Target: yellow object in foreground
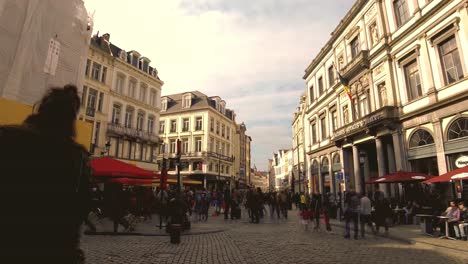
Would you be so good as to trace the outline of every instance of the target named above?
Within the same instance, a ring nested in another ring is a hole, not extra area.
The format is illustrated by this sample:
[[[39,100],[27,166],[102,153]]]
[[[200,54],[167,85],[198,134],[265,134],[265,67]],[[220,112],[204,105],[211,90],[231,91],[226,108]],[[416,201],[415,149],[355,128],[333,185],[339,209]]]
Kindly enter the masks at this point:
[[[20,124],[24,121],[26,117],[32,113],[32,106],[27,105],[22,103],[10,100],[4,98],[0,98],[0,125],[15,124]],[[83,121],[77,120],[76,127],[77,131],[76,142],[84,146],[88,151],[91,143],[92,131],[91,124],[87,123]]]

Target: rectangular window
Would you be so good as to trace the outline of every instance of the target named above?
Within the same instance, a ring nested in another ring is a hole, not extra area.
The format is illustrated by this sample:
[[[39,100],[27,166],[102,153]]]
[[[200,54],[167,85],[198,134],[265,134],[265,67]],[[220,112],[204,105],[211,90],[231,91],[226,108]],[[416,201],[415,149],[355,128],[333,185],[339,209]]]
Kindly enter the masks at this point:
[[[311,125],[312,137],[312,143],[317,143],[317,134],[316,127],[316,123],[314,123]]]
[[[139,100],[145,103],[146,102],[146,98],[147,88],[143,86],[141,87],[140,88],[140,96]]]
[[[152,106],[156,106],[156,92],[153,90],[151,90],[149,100],[149,104]]]
[[[344,105],[342,108],[343,118],[343,125],[347,125],[349,122],[349,114],[348,105]]]
[[[464,74],[456,40],[455,36],[451,36],[451,37],[444,41],[438,45],[439,51],[444,77],[446,84],[450,84],[464,78]]]
[[[203,124],[203,122],[202,117],[196,117],[196,130],[202,130]]]
[[[133,113],[133,109],[130,109],[130,108],[126,110],[125,117],[125,127],[127,128],[131,128],[132,126]]]
[[[222,143],[221,146],[221,155],[225,155],[225,143]]]
[[[210,131],[213,132],[214,132],[214,118],[211,118],[210,121]]]
[[[117,124],[118,125],[120,121],[121,109],[120,105],[113,104],[115,105],[113,105],[112,118],[112,122],[113,124]]]
[[[394,5],[394,9],[397,22],[397,26],[401,26],[402,25],[409,20],[410,17],[408,9],[408,4],[406,0],[394,0],[393,5]]]
[[[100,127],[101,123],[100,122],[96,122],[95,126],[94,141],[93,143],[97,146],[98,146],[99,142]]]
[[[87,59],[85,71],[85,76],[89,76],[91,64],[91,60],[89,59]]]
[[[330,89],[335,83],[334,69],[333,66],[330,66],[328,69],[328,75]]]
[[[216,141],[216,150],[215,148],[216,153],[220,153],[220,149],[221,151],[220,146],[220,142],[218,141]]]
[[[408,96],[408,100],[411,101],[416,99],[422,96],[422,90],[417,60],[415,59],[404,66],[405,77]]]
[[[86,111],[86,115],[93,117],[95,116],[95,113],[97,101],[98,93],[97,91],[93,89],[89,89],[87,103]]]
[[[359,98],[359,108],[361,116],[362,117],[363,117],[369,114],[369,104],[368,97],[366,96]]]
[[[81,100],[81,105],[84,106],[85,106],[85,105],[87,94],[88,87],[87,86],[83,86],[83,90]]]
[[[230,156],[230,144],[226,144],[226,156]]]
[[[107,67],[104,66],[103,69],[101,78],[101,82],[104,83],[106,82],[107,72]]]
[[[118,75],[116,81],[116,92],[121,94],[123,93],[124,83],[124,77],[120,75]]]
[[[324,140],[328,137],[327,131],[326,118],[325,116],[320,119],[321,133],[321,139]]]
[[[351,49],[351,54],[352,58],[356,57],[359,53],[360,52],[360,48],[359,37],[357,36],[351,41],[350,45]]]
[[[100,112],[102,112],[102,109],[104,97],[104,93],[102,92],[99,93],[98,105],[97,110]]]
[[[137,115],[137,130],[141,131],[143,130],[144,114],[140,112]]]
[[[177,120],[171,120],[171,123],[170,132],[173,133],[177,132]]]
[[[165,121],[160,121],[159,124],[159,133],[164,134],[165,132]]]
[[[181,150],[183,154],[185,154],[189,152],[189,140],[187,139],[183,139],[182,142],[182,150]]]
[[[97,63],[93,63],[92,70],[92,78],[95,80],[99,81],[100,79],[101,69],[101,65]]]
[[[310,103],[312,103],[315,98],[314,97],[314,86],[311,86],[309,89],[309,95]]]
[[[221,136],[224,137],[225,137],[225,126],[226,125],[222,124],[221,132]]]
[[[216,123],[216,134],[219,135],[220,133],[220,123],[218,120]]]
[[[323,82],[323,77],[320,77],[318,80],[318,94],[319,98],[323,93],[324,91]]]
[[[189,108],[191,105],[191,98],[190,96],[186,96],[183,98],[182,107],[185,108]]]
[[[226,174],[229,174],[229,171],[230,167],[228,166],[226,166]]]
[[[136,98],[136,82],[133,80],[132,79],[129,83],[128,96],[134,98]]]
[[[148,133],[152,134],[154,130],[154,117],[148,117],[147,125],[147,129]]]
[[[200,137],[196,137],[195,140],[195,152],[201,152],[202,150],[202,138]]]
[[[338,111],[334,110],[331,112],[332,124],[331,131],[335,131],[337,129],[338,121],[337,112]]]
[[[184,118],[183,121],[183,127],[182,131],[185,132],[189,131],[190,121],[189,123],[189,118]]]
[[[226,136],[229,141],[230,138],[230,129],[231,128],[227,127]]]
[[[170,153],[176,153],[177,148],[177,144],[175,139],[171,139],[170,142]]]
[[[209,145],[210,152],[213,152],[214,144],[214,139],[212,138],[210,138],[210,147]]]

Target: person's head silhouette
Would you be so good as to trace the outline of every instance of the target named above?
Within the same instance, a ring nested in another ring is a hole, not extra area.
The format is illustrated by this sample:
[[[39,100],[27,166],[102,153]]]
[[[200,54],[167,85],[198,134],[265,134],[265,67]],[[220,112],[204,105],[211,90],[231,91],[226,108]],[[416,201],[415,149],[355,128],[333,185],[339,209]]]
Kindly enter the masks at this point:
[[[70,138],[74,137],[76,133],[75,128],[75,121],[80,105],[80,100],[76,86],[72,85],[67,85],[63,87],[52,87],[49,91],[41,100],[36,112],[28,117],[24,122],[35,127],[42,132],[58,138]]]

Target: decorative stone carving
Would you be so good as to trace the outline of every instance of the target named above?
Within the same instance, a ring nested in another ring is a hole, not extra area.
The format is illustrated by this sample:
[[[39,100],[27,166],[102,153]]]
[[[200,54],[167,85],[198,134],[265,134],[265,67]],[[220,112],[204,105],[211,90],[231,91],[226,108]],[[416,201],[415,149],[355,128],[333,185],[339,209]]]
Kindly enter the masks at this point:
[[[374,72],[374,76],[379,76],[383,71],[384,73],[384,64],[380,64],[379,66],[375,68],[373,72]]]
[[[383,83],[378,85],[379,97],[380,97],[381,107],[388,105],[387,93],[385,83]]]
[[[376,12],[376,6],[375,4],[371,6],[365,16],[366,16],[366,20],[368,20],[374,16]]]
[[[375,21],[370,27],[370,31],[372,40],[372,46],[373,46],[377,45],[380,41],[379,37],[380,38],[377,25]]]
[[[365,87],[369,85],[369,82],[367,74],[365,75],[364,76],[360,78],[360,82],[363,87]]]

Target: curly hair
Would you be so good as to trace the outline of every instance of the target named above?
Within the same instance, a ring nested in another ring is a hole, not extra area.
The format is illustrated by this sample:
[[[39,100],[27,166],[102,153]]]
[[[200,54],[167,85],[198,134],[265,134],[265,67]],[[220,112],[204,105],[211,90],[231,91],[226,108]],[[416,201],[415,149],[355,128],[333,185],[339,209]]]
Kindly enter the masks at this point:
[[[80,99],[78,95],[78,90],[76,86],[70,84],[63,87],[52,87],[48,92],[41,100],[37,112],[27,117],[24,123],[32,125],[38,128],[38,130],[47,134],[61,138],[71,138],[76,135],[75,122],[80,106]]]

